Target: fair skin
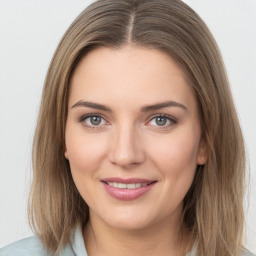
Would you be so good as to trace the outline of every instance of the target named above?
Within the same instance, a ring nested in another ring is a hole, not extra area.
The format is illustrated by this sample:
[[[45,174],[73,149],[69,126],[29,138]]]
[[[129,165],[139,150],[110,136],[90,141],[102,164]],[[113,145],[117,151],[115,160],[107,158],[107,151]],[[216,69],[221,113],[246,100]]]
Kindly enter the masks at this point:
[[[128,255],[178,255],[189,250],[189,232],[180,243],[179,233],[181,226],[181,219],[183,200],[192,183],[197,165],[205,163],[207,156],[201,136],[201,131],[196,101],[192,88],[188,85],[183,72],[174,61],[161,51],[132,46],[125,46],[119,49],[114,49],[102,47],[89,52],[80,62],[72,76],[68,107],[68,116],[66,126],[66,147],[65,156],[69,161],[74,181],[81,195],[89,207],[90,219],[84,231],[84,238],[87,252],[89,256]],[[111,179],[122,179],[117,181],[118,186],[128,183],[140,183],[140,179],[151,181],[139,188],[114,188]],[[133,196],[135,190],[144,192],[141,194]]]

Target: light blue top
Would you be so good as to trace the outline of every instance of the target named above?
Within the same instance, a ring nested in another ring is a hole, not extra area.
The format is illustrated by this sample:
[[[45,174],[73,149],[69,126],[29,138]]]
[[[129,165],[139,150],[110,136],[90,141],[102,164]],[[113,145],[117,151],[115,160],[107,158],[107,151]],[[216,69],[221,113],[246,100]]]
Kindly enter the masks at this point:
[[[37,236],[33,236],[26,238],[10,244],[0,249],[0,256],[52,256],[52,254],[47,251],[42,245],[41,241],[40,240]],[[87,256],[87,255],[83,239],[81,227],[77,225],[77,227],[73,233],[70,241],[66,247],[63,250],[60,255],[61,256]]]
[[[18,241],[4,247],[0,249],[0,256],[51,256],[51,254],[43,247],[39,238],[35,236],[33,236]],[[59,256],[87,256],[87,254],[84,243],[82,234],[82,230],[80,226],[77,226],[72,235],[71,240],[67,246],[63,250]],[[185,256],[196,256],[196,252],[195,247]],[[256,256],[247,251],[244,250],[241,256]]]

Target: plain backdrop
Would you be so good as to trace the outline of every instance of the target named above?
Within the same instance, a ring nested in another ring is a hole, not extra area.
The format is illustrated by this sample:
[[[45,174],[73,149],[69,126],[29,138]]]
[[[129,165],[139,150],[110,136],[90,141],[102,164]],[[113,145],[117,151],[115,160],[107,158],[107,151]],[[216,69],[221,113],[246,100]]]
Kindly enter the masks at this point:
[[[31,146],[43,84],[46,72],[52,56],[59,41],[65,31],[77,15],[92,1],[78,0],[0,0],[0,247],[21,238],[33,235],[28,225],[26,214],[26,206],[28,193],[31,180]],[[246,219],[246,229],[245,244],[252,252],[256,253],[256,137],[256,0],[187,0],[186,2],[199,14],[210,28],[218,43],[226,65],[235,101],[245,138],[248,157],[250,161],[250,179],[247,183],[247,192],[245,205]]]

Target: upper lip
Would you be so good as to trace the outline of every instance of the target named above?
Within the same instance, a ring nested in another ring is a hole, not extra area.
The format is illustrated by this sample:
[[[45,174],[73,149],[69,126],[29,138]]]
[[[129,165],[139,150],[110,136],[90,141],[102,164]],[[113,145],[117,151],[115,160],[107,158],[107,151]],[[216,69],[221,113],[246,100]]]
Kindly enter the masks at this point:
[[[111,177],[109,178],[105,178],[100,181],[107,182],[113,182],[126,184],[141,183],[151,183],[156,181],[157,180],[153,180],[138,178],[125,178],[115,177]]]

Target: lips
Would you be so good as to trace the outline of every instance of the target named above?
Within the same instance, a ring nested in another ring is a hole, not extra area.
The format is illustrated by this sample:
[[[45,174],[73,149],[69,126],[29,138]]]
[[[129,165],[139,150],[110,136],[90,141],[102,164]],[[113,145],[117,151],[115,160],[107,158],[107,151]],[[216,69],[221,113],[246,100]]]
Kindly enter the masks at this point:
[[[121,200],[134,200],[148,192],[149,192],[156,183],[156,181],[154,180],[140,179],[134,178],[124,179],[115,177],[113,178],[109,178],[101,180],[102,183],[108,194],[116,199]]]
[[[123,189],[134,189],[146,186],[149,184],[147,183],[131,183],[127,184],[114,182],[107,182],[108,185],[112,187]]]

